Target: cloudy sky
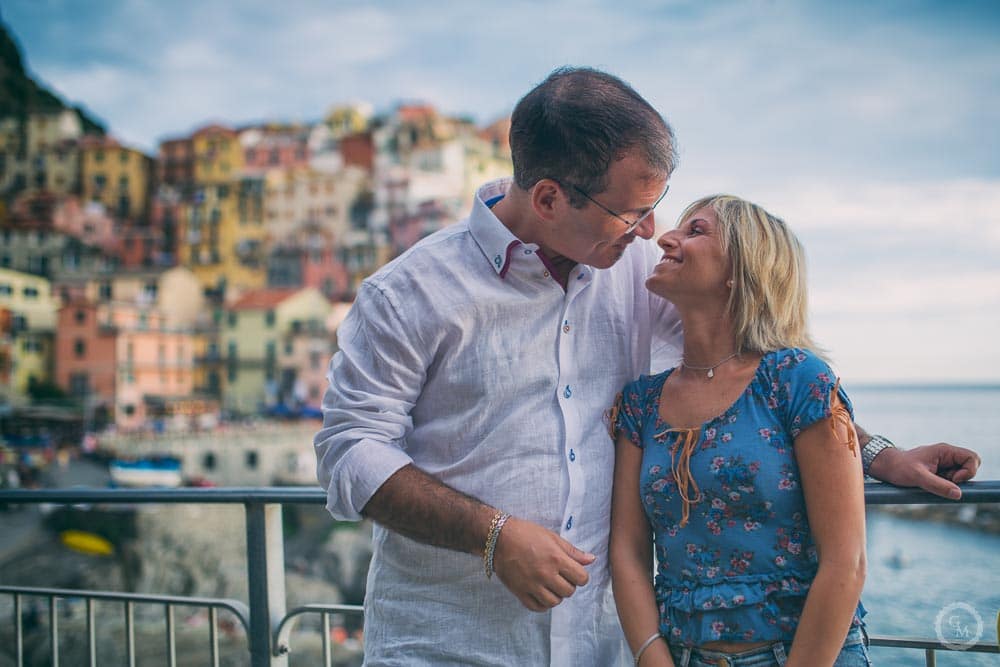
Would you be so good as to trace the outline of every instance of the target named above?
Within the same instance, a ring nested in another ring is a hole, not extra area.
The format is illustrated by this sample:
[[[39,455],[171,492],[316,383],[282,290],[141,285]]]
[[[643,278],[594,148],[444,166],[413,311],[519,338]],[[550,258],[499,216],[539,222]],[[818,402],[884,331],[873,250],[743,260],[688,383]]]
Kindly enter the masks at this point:
[[[208,121],[314,120],[336,103],[365,101],[384,111],[400,100],[421,100],[485,123],[507,114],[519,97],[557,65],[580,64],[601,67],[626,78],[660,110],[677,130],[682,160],[658,216],[660,226],[670,225],[685,203],[710,192],[727,191],[755,200],[786,219],[803,239],[809,253],[813,328],[847,382],[1000,382],[1000,2],[891,0],[828,2],[564,1],[453,2],[447,1],[223,0],[5,0],[0,13],[21,44],[30,70],[72,103],[83,103],[122,140],[153,152],[159,139],[183,134]]]

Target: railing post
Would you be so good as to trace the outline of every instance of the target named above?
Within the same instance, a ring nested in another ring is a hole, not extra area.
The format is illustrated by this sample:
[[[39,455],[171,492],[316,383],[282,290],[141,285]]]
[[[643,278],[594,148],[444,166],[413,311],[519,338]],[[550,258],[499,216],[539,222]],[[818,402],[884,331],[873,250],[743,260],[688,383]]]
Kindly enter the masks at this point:
[[[286,612],[284,569],[284,555],[281,505],[256,502],[246,502],[246,514],[248,587],[250,614],[250,633],[248,638],[252,667],[287,667],[287,655],[273,655],[271,643],[272,629],[277,627]]]

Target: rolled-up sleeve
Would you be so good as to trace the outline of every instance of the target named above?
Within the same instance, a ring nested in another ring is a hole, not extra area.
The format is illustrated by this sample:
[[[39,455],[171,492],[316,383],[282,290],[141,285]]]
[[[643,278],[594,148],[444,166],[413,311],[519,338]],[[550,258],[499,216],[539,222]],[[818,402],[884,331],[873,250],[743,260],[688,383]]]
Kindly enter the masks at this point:
[[[381,485],[395,472],[413,461],[406,451],[406,439],[412,428],[411,411],[424,385],[426,348],[419,343],[413,320],[406,322],[389,298],[376,286],[367,282],[362,285],[355,303],[338,330],[339,350],[331,360],[327,376],[329,384],[323,400],[323,426],[314,439],[319,484],[327,491],[327,508],[337,520],[360,520],[361,511]]]

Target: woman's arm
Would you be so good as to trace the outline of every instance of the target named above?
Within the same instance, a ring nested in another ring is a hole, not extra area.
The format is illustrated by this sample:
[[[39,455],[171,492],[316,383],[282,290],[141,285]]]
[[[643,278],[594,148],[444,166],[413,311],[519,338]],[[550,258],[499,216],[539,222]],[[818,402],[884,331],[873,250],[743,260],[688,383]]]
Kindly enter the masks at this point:
[[[819,554],[819,568],[808,595],[787,663],[788,667],[832,665],[843,645],[864,584],[866,563],[865,548],[865,513],[863,479],[856,435],[835,392],[832,397],[835,416],[815,423],[801,432],[795,440],[795,449],[811,532]],[[845,418],[838,419],[835,414],[842,410]]]
[[[659,618],[652,582],[652,536],[650,527],[640,501],[639,481],[643,451],[622,435],[617,439],[611,516],[610,561],[613,587],[617,608],[624,632],[633,654],[651,637],[659,631]],[[674,666],[666,642],[659,639],[652,642],[642,653],[640,667]]]

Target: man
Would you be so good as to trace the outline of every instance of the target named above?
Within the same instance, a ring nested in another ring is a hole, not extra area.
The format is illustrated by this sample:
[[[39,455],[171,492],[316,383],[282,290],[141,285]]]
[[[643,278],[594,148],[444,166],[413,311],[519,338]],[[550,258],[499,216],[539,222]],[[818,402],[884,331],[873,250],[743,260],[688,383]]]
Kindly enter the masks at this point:
[[[607,553],[613,450],[601,416],[628,379],[678,362],[681,331],[672,305],[646,292],[644,280],[659,257],[649,240],[654,232],[653,209],[666,192],[676,157],[672,130],[647,102],[620,79],[589,69],[560,69],[524,97],[513,112],[510,138],[515,176],[481,187],[469,218],[426,239],[365,281],[339,333],[340,350],[331,362],[322,429],[315,438],[320,482],[328,492],[328,510],[339,519],[374,519],[374,550],[366,594],[365,645],[367,665],[614,665],[630,663],[610,593]],[[872,472],[889,481],[951,488],[952,483],[932,473],[944,469],[957,483],[973,476],[979,458],[966,450],[939,445],[907,453],[889,448],[877,458]]]

